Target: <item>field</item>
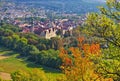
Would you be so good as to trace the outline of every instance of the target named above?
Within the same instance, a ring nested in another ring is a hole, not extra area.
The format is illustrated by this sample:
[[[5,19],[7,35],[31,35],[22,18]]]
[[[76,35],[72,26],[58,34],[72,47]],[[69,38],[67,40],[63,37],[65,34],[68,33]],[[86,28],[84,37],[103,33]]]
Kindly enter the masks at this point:
[[[37,68],[41,69],[45,71],[47,77],[51,79],[51,81],[55,81],[55,78],[61,75],[62,75],[59,71],[54,69],[39,65],[37,65],[31,62],[26,61],[26,58],[21,58],[18,53],[12,51],[8,49],[1,47],[0,48],[0,78],[4,79],[5,80],[10,80],[11,78],[10,77],[10,73],[14,72],[18,70],[26,70],[24,71],[28,70],[32,70],[33,68]]]

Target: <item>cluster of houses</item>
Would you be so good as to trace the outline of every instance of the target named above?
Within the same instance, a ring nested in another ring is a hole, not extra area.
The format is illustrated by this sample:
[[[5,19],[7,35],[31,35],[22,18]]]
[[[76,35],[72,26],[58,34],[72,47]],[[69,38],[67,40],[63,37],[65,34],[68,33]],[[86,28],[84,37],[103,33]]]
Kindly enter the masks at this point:
[[[46,12],[47,11],[41,8],[33,8],[29,7],[24,4],[17,4],[10,2],[12,3],[7,2],[3,2],[1,7],[0,8],[0,17],[2,20],[6,18],[8,19],[8,18],[12,19],[19,18],[28,18],[32,16],[37,17],[43,18],[47,18]]]
[[[59,19],[54,21],[46,20],[45,22],[39,21],[35,21],[31,24],[25,23],[21,23],[21,21],[20,20],[16,20],[14,21],[14,25],[15,25],[19,26],[22,30],[23,33],[27,33],[32,32],[38,35],[47,39],[50,39],[52,37],[56,37],[57,36],[57,32],[60,31],[61,31],[60,36],[64,36],[66,32],[69,32],[71,36],[72,34],[72,30],[77,26],[79,25],[77,24],[73,20],[65,19]]]

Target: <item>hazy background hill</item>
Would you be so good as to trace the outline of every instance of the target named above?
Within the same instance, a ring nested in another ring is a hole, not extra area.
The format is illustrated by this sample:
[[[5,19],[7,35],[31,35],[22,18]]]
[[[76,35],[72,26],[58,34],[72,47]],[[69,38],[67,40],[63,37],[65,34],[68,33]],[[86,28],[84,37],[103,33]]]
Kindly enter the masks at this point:
[[[105,2],[107,0],[8,0],[6,1],[11,1],[24,2],[37,1],[53,1],[57,2],[55,1],[59,2],[57,1],[62,2],[67,2],[69,1],[72,2],[70,1],[75,2],[81,2],[79,1],[84,2],[97,2],[95,3],[100,2]]]
[[[9,0],[7,1],[12,1],[17,3],[18,4],[23,4],[23,3],[27,5],[32,5],[33,6],[34,4],[34,7],[41,7],[52,10],[60,12],[69,13],[74,13],[83,14],[89,12],[94,12],[92,11],[96,12],[97,10],[97,6],[103,5],[105,1],[106,0]]]

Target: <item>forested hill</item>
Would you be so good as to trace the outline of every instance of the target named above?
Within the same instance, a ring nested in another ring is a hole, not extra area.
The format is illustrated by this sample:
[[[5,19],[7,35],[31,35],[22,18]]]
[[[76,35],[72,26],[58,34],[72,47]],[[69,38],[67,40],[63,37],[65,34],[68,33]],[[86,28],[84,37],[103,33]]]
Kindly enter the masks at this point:
[[[63,11],[67,13],[74,13],[83,14],[89,12],[94,12],[95,11],[96,13],[97,9],[96,7],[105,4],[103,2],[106,0],[9,0],[7,1],[12,1],[20,4],[21,3],[26,3],[28,5],[34,4],[36,8],[37,7],[44,7],[44,8],[53,10],[62,12]]]

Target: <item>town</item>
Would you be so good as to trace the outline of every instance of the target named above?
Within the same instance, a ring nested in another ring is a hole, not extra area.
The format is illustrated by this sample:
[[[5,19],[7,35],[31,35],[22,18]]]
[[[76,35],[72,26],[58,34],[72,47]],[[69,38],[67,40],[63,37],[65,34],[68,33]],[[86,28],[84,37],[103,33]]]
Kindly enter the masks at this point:
[[[61,13],[61,14],[54,11],[43,9],[45,8],[37,8],[29,7],[23,4],[22,5],[18,5],[14,3],[7,2],[3,2],[2,5],[2,7],[0,9],[0,17],[1,23],[6,22],[6,23],[14,25],[20,28],[21,28],[21,32],[26,33],[27,33],[31,32],[36,34],[47,39],[50,39],[52,37],[56,37],[59,31],[59,36],[62,37],[67,33],[68,35],[72,35],[72,30],[78,26],[82,25],[83,24],[85,19],[86,19],[86,16],[85,15],[81,16],[79,16],[76,14],[69,14]]]

